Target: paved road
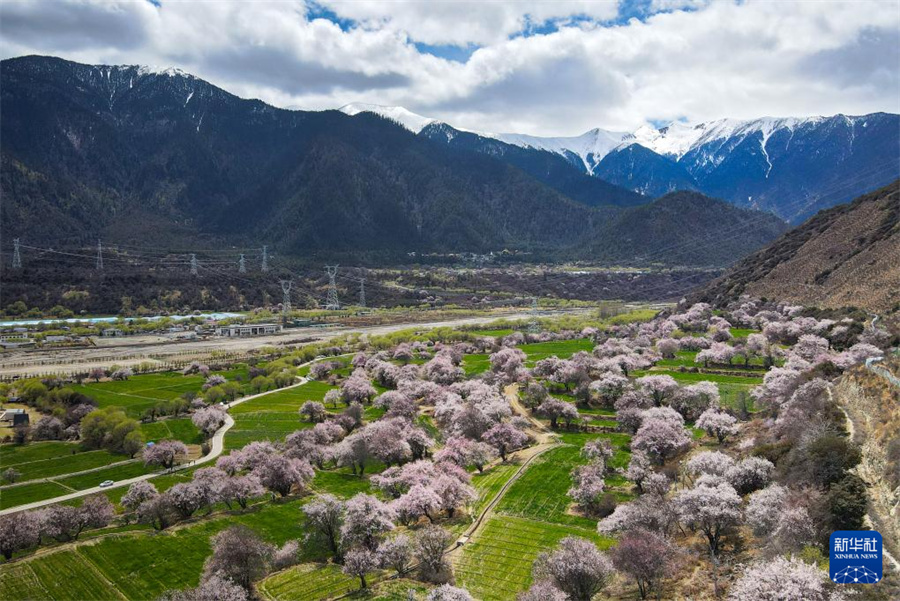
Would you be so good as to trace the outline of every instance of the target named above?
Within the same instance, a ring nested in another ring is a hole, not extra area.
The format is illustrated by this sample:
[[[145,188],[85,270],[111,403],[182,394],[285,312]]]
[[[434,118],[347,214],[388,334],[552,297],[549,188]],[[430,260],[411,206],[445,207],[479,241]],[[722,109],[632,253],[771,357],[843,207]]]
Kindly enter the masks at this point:
[[[112,363],[123,366],[156,360],[164,361],[177,359],[179,354],[203,355],[216,351],[244,352],[255,348],[293,344],[299,339],[307,341],[325,341],[350,333],[381,335],[412,328],[427,329],[485,324],[501,319],[522,320],[531,318],[530,312],[517,311],[486,316],[449,319],[440,321],[418,322],[408,322],[386,325],[355,327],[313,328],[292,328],[277,335],[261,336],[249,338],[229,338],[225,337],[196,341],[177,341],[159,342],[157,337],[151,341],[146,338],[134,345],[123,344],[112,347],[100,347],[6,352],[0,360],[0,375],[13,376],[26,376],[30,374],[58,372],[63,373],[83,373],[94,367],[107,367]],[[544,316],[588,311],[585,309],[540,312]],[[24,361],[30,364],[25,366],[10,365]],[[45,364],[33,365],[29,363],[41,361]]]
[[[177,466],[171,470],[167,470],[146,474],[128,479],[117,481],[111,486],[107,487],[98,486],[64,495],[0,510],[0,515],[4,515],[37,508],[115,489],[130,485],[136,482],[147,480],[160,476],[195,467],[217,459],[224,451],[224,436],[234,425],[234,419],[226,413],[226,422],[215,432],[210,440],[211,445],[209,453],[195,460]],[[256,394],[238,399],[226,405],[226,410],[243,403],[277,392],[301,386],[308,382],[308,378],[301,378],[298,382],[287,387]]]

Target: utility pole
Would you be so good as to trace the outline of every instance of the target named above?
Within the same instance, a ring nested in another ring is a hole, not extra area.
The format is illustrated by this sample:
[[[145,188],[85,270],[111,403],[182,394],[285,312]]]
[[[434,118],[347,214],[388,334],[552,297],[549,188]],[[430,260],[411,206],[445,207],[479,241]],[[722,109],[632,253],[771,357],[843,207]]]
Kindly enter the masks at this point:
[[[246,273],[246,267],[245,258],[244,254],[240,254],[239,263],[239,273],[243,274]]]
[[[262,251],[262,258],[261,271],[266,272],[269,270],[268,263],[267,247],[268,246],[264,245]]]
[[[282,280],[280,281],[283,293],[282,309],[283,321],[287,321],[291,308],[291,296],[292,280]]]
[[[340,307],[336,285],[335,279],[339,265],[333,265],[331,266],[326,266],[325,270],[329,278],[329,283],[325,309],[327,310],[338,310]]]
[[[97,247],[97,251],[96,270],[101,271],[104,269],[103,264],[102,248],[102,244],[101,240],[98,240]]]
[[[15,237],[14,242],[14,253],[12,261],[12,269],[20,269],[22,266],[22,262],[20,252],[20,239]]]
[[[527,332],[530,334],[539,334],[541,330],[540,324],[538,320],[538,303],[536,297],[532,297],[530,316],[527,328]]]
[[[198,264],[196,254],[192,253],[190,256],[190,273],[194,276],[198,275]]]
[[[366,308],[365,284],[366,280],[364,277],[360,279],[359,303],[359,307]]]

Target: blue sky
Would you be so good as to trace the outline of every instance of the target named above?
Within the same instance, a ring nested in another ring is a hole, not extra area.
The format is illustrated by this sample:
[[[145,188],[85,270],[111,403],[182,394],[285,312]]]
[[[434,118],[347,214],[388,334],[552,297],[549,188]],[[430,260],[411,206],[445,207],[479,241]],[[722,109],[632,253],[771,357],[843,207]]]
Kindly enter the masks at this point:
[[[491,0],[317,0],[220,0],[215,2],[96,0],[4,0],[0,5],[0,55],[49,54],[87,63],[175,66],[244,97],[255,97],[278,106],[319,110],[356,102],[395,105],[469,129],[549,135],[576,135],[594,127],[621,131],[679,120],[697,122],[726,117],[795,116],[900,112],[900,0],[842,2],[699,0],[521,0],[514,2]]]

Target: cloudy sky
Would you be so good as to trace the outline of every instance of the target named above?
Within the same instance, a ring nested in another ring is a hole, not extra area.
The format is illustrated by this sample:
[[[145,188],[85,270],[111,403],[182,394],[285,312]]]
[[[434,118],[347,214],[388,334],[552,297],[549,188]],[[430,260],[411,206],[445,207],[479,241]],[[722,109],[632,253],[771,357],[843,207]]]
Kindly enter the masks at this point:
[[[337,1],[169,0],[96,1],[92,0],[3,0],[0,4],[0,53],[5,58],[29,54],[48,54],[88,63],[176,66],[244,97],[256,97],[278,106],[311,109],[335,108],[354,101],[400,106],[469,129],[551,135],[576,135],[596,126],[620,131],[677,120],[699,121],[725,117],[793,116],[900,112],[900,0],[863,1],[599,0],[570,1],[424,0]]]

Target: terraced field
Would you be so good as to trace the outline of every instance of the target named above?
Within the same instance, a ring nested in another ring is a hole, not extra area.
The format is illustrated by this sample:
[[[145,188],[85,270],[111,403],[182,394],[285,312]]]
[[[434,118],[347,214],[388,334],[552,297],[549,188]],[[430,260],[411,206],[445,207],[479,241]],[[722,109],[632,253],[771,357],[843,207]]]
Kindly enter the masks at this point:
[[[261,584],[260,589],[266,597],[270,599],[290,601],[317,601],[323,599],[328,599],[351,592],[359,588],[359,581],[356,577],[344,575],[339,567],[331,564],[300,564],[269,577]],[[378,578],[376,574],[372,574],[368,577],[373,581]]]

